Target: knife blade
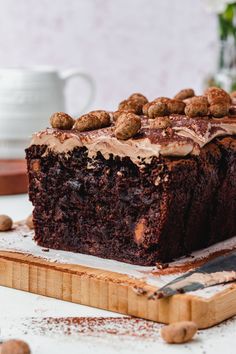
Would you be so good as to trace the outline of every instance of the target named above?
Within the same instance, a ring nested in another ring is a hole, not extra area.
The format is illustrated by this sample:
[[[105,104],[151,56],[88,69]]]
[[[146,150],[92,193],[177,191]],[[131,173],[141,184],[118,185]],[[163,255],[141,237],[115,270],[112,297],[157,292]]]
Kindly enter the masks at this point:
[[[153,294],[149,295],[149,299],[159,299],[164,297],[168,297],[177,294],[184,293],[201,289],[211,286],[219,284],[226,283],[236,280],[236,250],[227,254],[217,257],[192,271],[178,277],[164,286],[154,292]]]

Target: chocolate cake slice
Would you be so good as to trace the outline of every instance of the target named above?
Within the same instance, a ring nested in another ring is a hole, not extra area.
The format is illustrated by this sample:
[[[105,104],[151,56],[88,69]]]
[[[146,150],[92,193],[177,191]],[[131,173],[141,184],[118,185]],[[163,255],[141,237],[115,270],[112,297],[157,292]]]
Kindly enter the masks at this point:
[[[177,99],[159,98],[150,103],[140,94],[133,95],[127,100],[121,103],[117,112],[109,113],[102,111],[95,111],[81,117],[74,123],[63,113],[54,115],[51,120],[53,128],[47,129],[34,135],[30,147],[26,150],[29,179],[29,195],[34,207],[33,217],[35,228],[35,239],[38,244],[44,247],[78,252],[141,265],[153,265],[157,262],[167,262],[196,250],[236,235],[236,136],[236,118],[233,114],[229,96],[223,92],[223,99],[213,102],[209,92],[206,96],[189,98],[183,97]]]

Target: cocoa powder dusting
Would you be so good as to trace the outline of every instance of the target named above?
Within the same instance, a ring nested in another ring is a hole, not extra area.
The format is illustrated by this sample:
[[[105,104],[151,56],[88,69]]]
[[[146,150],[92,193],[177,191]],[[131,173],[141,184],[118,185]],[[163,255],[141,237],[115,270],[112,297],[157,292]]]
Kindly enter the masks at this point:
[[[151,274],[159,276],[164,275],[168,275],[173,274],[184,273],[192,269],[198,268],[199,267],[203,265],[209,261],[215,258],[225,254],[232,251],[232,247],[231,249],[225,249],[216,251],[211,253],[204,257],[183,262],[183,263],[178,265],[174,265],[170,263],[167,268],[158,268],[153,270]]]
[[[160,324],[154,322],[136,318],[128,317],[60,317],[56,318],[52,317],[48,317],[44,318],[32,318],[29,323],[24,322],[24,325],[27,329],[27,333],[30,333],[42,335],[53,335],[62,333],[67,336],[85,335],[86,336],[104,337],[104,335],[112,335],[124,337],[132,339],[133,338],[137,338],[149,340],[159,339],[159,330],[161,326]]]

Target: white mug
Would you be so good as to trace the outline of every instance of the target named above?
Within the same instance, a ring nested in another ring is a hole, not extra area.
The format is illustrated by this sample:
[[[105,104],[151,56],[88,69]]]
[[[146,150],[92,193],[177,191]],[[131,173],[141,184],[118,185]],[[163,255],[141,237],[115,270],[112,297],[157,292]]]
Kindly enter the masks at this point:
[[[24,157],[24,148],[28,145],[31,134],[42,129],[49,126],[49,118],[51,114],[57,111],[65,111],[65,105],[64,88],[69,79],[76,76],[85,80],[90,86],[90,91],[89,96],[85,105],[77,115],[81,114],[88,108],[92,101],[94,96],[95,88],[93,79],[87,74],[73,69],[62,72],[52,69],[34,67],[32,68],[0,69],[0,159],[12,159]]]

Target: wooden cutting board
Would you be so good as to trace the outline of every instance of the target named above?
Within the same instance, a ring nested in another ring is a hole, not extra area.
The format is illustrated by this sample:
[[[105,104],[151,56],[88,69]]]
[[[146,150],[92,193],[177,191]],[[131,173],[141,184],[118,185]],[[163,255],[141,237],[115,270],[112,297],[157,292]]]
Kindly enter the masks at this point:
[[[155,300],[148,299],[148,295],[157,288],[147,283],[142,277],[138,278],[122,273],[122,266],[119,271],[110,271],[109,266],[104,269],[96,269],[96,256],[88,259],[94,259],[95,267],[62,262],[52,259],[45,259],[27,252],[20,253],[15,251],[3,250],[0,253],[0,285],[76,303],[90,306],[164,323],[168,323],[183,320],[194,320],[200,328],[208,328],[236,314],[236,283],[232,284],[226,288],[222,287],[211,296],[206,298],[192,294],[179,294],[167,299]],[[15,238],[10,233],[0,233],[0,248],[10,239],[8,247],[16,245]],[[51,253],[57,255],[61,251],[45,250],[38,246],[31,246],[32,239],[26,240],[33,254],[37,247],[46,257]],[[18,242],[24,244],[25,231],[18,235],[23,238]],[[123,265],[129,270],[132,266]],[[61,252],[65,258],[66,252]],[[72,254],[73,258],[77,256]]]

